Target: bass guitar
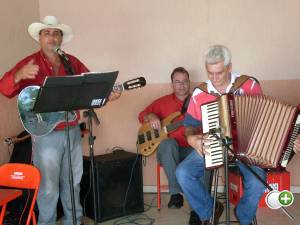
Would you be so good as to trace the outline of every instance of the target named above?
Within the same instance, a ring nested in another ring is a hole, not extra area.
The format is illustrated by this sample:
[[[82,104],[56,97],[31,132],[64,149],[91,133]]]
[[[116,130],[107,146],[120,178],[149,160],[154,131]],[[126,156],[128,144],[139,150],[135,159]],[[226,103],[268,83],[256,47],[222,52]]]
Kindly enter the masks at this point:
[[[161,121],[161,130],[154,129],[152,128],[150,123],[146,123],[141,126],[138,131],[138,137],[137,144],[139,152],[144,156],[148,156],[152,154],[156,150],[158,146],[164,139],[168,138],[168,134],[183,125],[183,120],[174,122],[173,121],[177,118],[182,115],[181,114],[180,112],[174,112],[167,117]]]
[[[53,112],[41,113],[37,113],[33,112],[33,108],[37,97],[39,92],[40,86],[28,86],[22,90],[18,96],[17,102],[18,106],[19,116],[21,120],[22,124],[26,131],[32,135],[37,136],[43,136],[48,134],[60,123],[65,121],[65,111]],[[122,91],[125,90],[130,90],[142,87],[146,85],[146,81],[144,77],[140,77],[133,79],[129,80],[121,84],[113,86],[113,89]],[[68,112],[68,118],[69,122],[75,121],[77,119],[77,115],[76,111]]]

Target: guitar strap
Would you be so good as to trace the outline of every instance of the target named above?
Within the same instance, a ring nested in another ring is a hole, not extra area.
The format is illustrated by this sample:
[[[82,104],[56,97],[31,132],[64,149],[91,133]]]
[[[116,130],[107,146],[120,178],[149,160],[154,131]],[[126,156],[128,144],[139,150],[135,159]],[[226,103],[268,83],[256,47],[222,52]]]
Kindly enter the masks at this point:
[[[182,115],[186,113],[189,103],[191,96],[191,94],[189,94],[185,99],[183,105],[181,109],[181,113]]]
[[[238,77],[233,84],[230,90],[229,89],[229,93],[233,93],[243,85],[247,80],[251,78],[256,80],[258,82],[256,79],[250,76],[246,75],[242,75]]]
[[[249,79],[253,79],[257,82],[258,82],[255,78],[247,75],[241,75],[236,79],[231,88],[229,91],[229,93],[233,93],[238,89]],[[217,97],[221,96],[219,94],[212,92],[208,92],[207,85],[207,83],[206,82],[202,82],[195,88],[198,88],[204,92]]]
[[[204,92],[214,96],[219,97],[220,95],[216,93],[212,92],[208,92],[207,85],[207,83],[205,82],[200,83],[195,89],[198,88]]]

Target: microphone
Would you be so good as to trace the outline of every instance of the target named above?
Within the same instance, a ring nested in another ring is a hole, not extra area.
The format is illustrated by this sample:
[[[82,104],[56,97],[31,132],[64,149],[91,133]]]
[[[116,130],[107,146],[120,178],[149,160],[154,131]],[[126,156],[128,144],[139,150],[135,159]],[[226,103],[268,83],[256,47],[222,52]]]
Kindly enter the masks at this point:
[[[217,127],[219,128],[214,128],[209,130],[208,133],[209,134],[220,134],[224,133],[225,129],[221,127]]]
[[[73,72],[75,72],[73,68],[72,69],[71,61],[70,63],[68,56],[59,48],[61,47],[55,46],[53,49],[53,51],[57,53],[59,56],[61,61],[64,66],[65,70],[67,71],[69,75],[74,75],[75,73]]]
[[[95,120],[96,125],[100,125],[100,120],[99,120],[97,115],[95,111],[92,109],[90,109],[86,111],[83,113],[84,118],[85,117],[89,117],[93,118],[94,122]]]
[[[220,145],[224,146],[228,146],[232,145],[233,141],[232,138],[231,138],[227,136],[226,136],[223,138],[220,137],[215,139],[219,144]]]
[[[61,58],[63,60],[66,62],[69,62],[69,58],[68,57],[60,48],[61,47],[55,46],[53,49]]]
[[[100,123],[100,120],[99,120],[97,115],[95,111],[92,109],[90,109],[90,111],[91,115],[94,120],[97,126],[98,125],[99,127]]]
[[[232,138],[231,138],[227,136],[223,139],[222,143],[223,141],[223,144],[228,146],[232,144],[233,143]]]

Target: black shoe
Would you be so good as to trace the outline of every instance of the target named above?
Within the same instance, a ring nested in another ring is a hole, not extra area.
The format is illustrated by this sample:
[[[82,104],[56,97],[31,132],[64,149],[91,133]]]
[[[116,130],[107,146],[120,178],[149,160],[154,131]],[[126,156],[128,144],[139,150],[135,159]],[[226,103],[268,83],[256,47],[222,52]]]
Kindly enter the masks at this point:
[[[189,225],[202,225],[202,222],[199,217],[195,211],[191,211],[189,221]]]
[[[183,196],[180,194],[174,194],[173,196],[172,194],[170,200],[168,204],[168,208],[177,208],[177,209],[182,207],[183,205]]]

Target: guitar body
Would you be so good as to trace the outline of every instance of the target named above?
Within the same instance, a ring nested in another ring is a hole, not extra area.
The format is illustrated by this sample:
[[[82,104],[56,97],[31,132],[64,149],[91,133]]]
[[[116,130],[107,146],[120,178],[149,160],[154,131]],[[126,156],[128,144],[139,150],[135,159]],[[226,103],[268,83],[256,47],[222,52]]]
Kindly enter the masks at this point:
[[[24,88],[19,95],[17,100],[20,119],[26,131],[32,135],[37,136],[43,136],[48,134],[60,123],[65,121],[65,112],[63,111],[58,112],[40,113],[34,113],[33,110],[34,105],[39,92],[40,86],[29,86]],[[68,118],[70,122],[76,120],[77,116],[75,112],[68,112]]]
[[[152,154],[156,150],[158,146],[164,139],[168,138],[168,132],[166,128],[167,126],[171,124],[173,120],[180,116],[182,114],[179,112],[174,112],[167,117],[161,121],[161,125],[162,129],[160,131],[156,130],[151,127],[150,123],[146,123],[141,126],[138,131],[138,149],[141,154],[145,156],[148,156]]]

